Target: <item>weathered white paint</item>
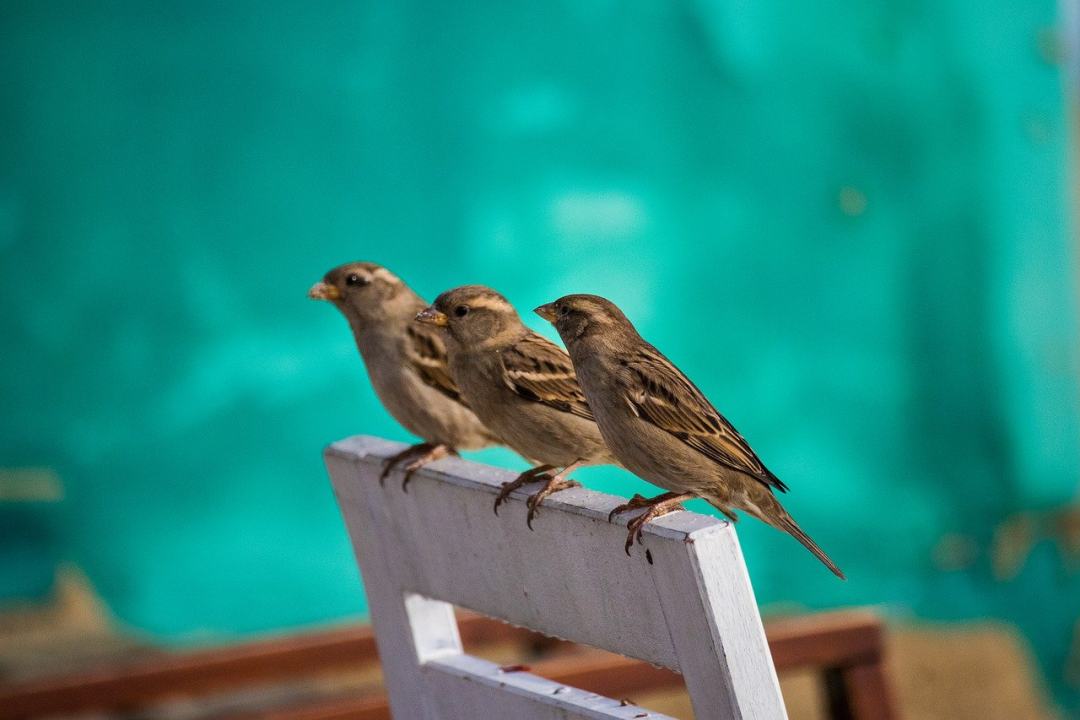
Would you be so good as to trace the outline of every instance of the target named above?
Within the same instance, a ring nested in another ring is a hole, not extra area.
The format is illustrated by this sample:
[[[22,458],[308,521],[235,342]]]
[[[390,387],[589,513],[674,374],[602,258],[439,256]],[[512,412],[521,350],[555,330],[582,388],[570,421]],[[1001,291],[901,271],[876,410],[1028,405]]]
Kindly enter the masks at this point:
[[[435,717],[480,719],[493,718],[540,720],[604,720],[637,718],[647,711],[636,705],[622,705],[619,701],[559,684],[526,672],[502,672],[496,664],[467,655],[459,655],[428,663],[424,668],[425,679],[434,699],[437,710]],[[667,716],[649,712],[646,717],[657,720],[675,720]]]
[[[538,485],[518,489],[495,515],[491,509],[496,492],[513,473],[449,457],[416,472],[406,495],[395,472],[381,488],[377,480],[383,461],[403,446],[371,437],[353,437],[330,446],[324,454],[363,575],[393,712],[401,720],[471,720],[484,717],[535,720],[554,718],[632,718],[643,710],[573,689],[555,691],[558,685],[525,673],[501,673],[493,666],[463,653],[453,613],[454,604],[551,635],[652,662],[683,673],[698,719],[786,719],[782,698],[734,528],[726,522],[685,511],[664,516],[645,526],[644,545],[635,545],[629,558],[623,551],[628,516],[609,523],[606,515],[624,499],[579,488],[559,492],[544,501],[531,532],[525,527],[525,499]]]

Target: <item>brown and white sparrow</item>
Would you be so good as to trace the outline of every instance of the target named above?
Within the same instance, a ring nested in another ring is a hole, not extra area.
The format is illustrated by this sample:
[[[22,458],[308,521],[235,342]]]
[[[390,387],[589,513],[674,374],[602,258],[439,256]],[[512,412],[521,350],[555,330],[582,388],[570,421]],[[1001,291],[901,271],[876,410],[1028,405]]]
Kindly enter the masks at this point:
[[[656,517],[681,508],[681,502],[696,497],[703,498],[734,522],[733,509],[739,509],[795,537],[838,577],[845,578],[842,572],[792,518],[776,498],[774,491],[787,491],[786,485],[767,469],[738,431],[715,409],[696,386],[658,350],[642,338],[617,305],[596,295],[569,295],[536,309],[537,313],[554,324],[569,351],[582,388],[610,450],[626,469],[669,491],[650,500],[636,495],[630,502],[615,509],[611,514],[646,506],[648,511],[630,521],[625,548],[628,554],[636,533],[639,543],[643,524]]]
[[[379,478],[382,483],[394,467],[405,462],[403,487],[407,487],[411,475],[423,465],[462,449],[477,449],[499,442],[467,406],[449,373],[445,348],[440,332],[414,322],[415,315],[426,306],[425,302],[399,278],[385,268],[370,262],[354,262],[334,268],[309,290],[309,298],[332,302],[348,321],[376,394],[388,412],[405,428],[424,440],[390,459]]]
[[[500,293],[483,286],[464,286],[442,293],[431,306],[416,317],[419,321],[444,329],[451,375],[480,419],[510,447],[537,466],[504,485],[495,502],[495,511],[513,489],[535,480],[546,480],[544,487],[529,498],[529,527],[542,500],[553,492],[577,484],[567,479],[571,471],[584,465],[609,463],[613,461],[577,382],[571,360],[560,347],[526,327],[513,307]]]

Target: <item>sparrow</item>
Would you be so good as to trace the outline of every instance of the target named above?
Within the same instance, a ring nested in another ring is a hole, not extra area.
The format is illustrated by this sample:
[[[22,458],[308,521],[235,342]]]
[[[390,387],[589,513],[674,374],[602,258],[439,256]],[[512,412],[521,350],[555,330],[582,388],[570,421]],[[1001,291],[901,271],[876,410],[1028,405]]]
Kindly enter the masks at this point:
[[[554,343],[526,327],[512,305],[499,293],[487,287],[474,285],[450,289],[439,296],[432,306],[417,315],[417,321],[443,329],[451,374],[481,421],[502,439],[505,444],[536,465],[503,486],[495,501],[495,512],[513,490],[529,482],[545,480],[544,486],[529,498],[527,521],[529,528],[542,500],[556,491],[578,485],[567,476],[581,466],[613,462],[577,380],[568,354]]]
[[[628,555],[636,533],[639,544],[643,525],[651,519],[681,509],[681,502],[701,497],[734,522],[735,508],[793,536],[837,576],[844,580],[843,573],[782,507],[774,492],[786,492],[787,486],[767,469],[740,433],[668,358],[642,338],[620,309],[605,297],[569,294],[534,311],[554,325],[568,350],[582,388],[608,446],[623,467],[668,491],[650,500],[638,495],[614,510],[608,518],[634,508],[649,508],[629,522],[625,549]]]
[[[412,474],[424,465],[461,449],[478,449],[498,442],[496,436],[486,428],[469,407],[450,375],[444,343],[439,333],[414,321],[415,315],[428,305],[399,278],[384,267],[368,262],[353,262],[331,269],[307,294],[312,299],[328,301],[335,305],[348,321],[375,392],[386,409],[403,427],[424,440],[389,459],[380,476],[381,484],[394,468],[404,463],[403,487],[406,491]]]

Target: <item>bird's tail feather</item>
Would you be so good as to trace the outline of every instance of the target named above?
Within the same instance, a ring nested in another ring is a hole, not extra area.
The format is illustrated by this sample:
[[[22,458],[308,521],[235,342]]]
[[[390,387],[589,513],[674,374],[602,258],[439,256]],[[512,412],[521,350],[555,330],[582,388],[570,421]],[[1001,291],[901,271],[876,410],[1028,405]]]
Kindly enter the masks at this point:
[[[785,512],[778,520],[775,526],[791,535],[816,557],[832,572],[842,580],[847,580],[844,574],[839,568],[815,542],[812,538],[801,529],[790,515]]]
[[[846,576],[809,535],[804,532],[770,492],[758,498],[759,504],[748,504],[740,508],[753,515],[764,522],[776,528],[789,534],[797,540],[833,573],[842,580],[846,580]]]

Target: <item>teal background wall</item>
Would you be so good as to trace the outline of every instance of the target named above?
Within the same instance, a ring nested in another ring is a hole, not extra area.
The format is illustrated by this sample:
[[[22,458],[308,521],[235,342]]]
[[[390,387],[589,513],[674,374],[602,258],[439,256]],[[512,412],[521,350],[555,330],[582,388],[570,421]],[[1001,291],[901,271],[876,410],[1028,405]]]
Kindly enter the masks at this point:
[[[85,571],[123,626],[175,643],[361,616],[366,605],[320,459],[323,444],[354,432],[408,438],[376,404],[342,319],[303,295],[328,267],[352,258],[383,262],[429,297],[451,285],[477,281],[497,286],[524,310],[569,291],[594,291],[619,301],[647,336],[687,371],[792,487],[788,506],[852,578],[839,584],[790,540],[748,521],[739,528],[760,601],[771,608],[880,603],[897,616],[935,619],[1002,618],[1024,631],[1062,705],[1080,706],[1080,691],[1061,680],[1080,606],[1079,541],[1067,532],[1078,488],[1076,306],[1063,31],[1051,1],[807,3],[761,2],[342,3],[66,2],[52,0],[0,6],[0,466],[51,469],[63,485],[62,502],[0,502],[0,595],[12,600],[46,594],[57,562],[72,562]],[[583,472],[587,484],[626,495],[649,488],[618,470]],[[1019,558],[1002,570],[1002,527],[1022,530]],[[488,452],[480,458],[522,468],[509,453]]]

